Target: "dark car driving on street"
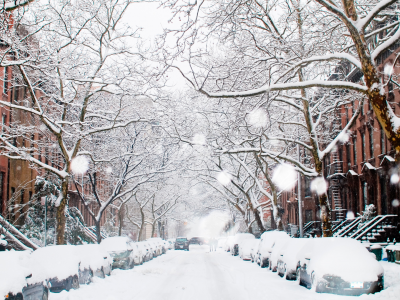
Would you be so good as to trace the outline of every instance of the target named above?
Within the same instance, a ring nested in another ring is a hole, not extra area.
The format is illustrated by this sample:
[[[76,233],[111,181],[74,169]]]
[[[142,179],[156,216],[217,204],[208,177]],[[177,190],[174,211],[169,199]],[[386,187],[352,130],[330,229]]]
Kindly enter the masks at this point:
[[[189,242],[187,238],[185,237],[178,237],[175,242],[175,250],[184,250],[189,251]]]

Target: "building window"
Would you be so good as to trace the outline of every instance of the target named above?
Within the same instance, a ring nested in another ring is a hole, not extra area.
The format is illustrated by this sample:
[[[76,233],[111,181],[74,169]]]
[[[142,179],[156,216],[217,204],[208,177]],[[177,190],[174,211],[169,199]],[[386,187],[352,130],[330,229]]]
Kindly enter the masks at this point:
[[[353,155],[354,165],[357,165],[357,155],[356,142],[357,142],[356,138],[353,138]]]
[[[312,210],[306,210],[305,213],[305,223],[309,223],[309,222],[313,221],[313,217]]]
[[[381,194],[381,214],[387,214],[387,191],[386,176],[380,176],[379,178],[380,182]]]
[[[365,208],[368,203],[368,187],[367,182],[363,181],[365,182],[362,182],[362,191],[363,201],[363,205],[362,210],[365,210]]]
[[[2,129],[1,130],[3,134],[5,132],[6,124],[6,116],[4,113],[2,116]]]
[[[305,181],[305,197],[311,197],[311,190],[310,188],[311,182],[309,177],[303,177],[305,178],[304,183]]]
[[[363,99],[361,102],[360,100],[361,110],[361,115],[364,115],[364,104]]]
[[[351,159],[350,146],[350,142],[347,142],[346,146],[345,144],[346,150],[346,158],[348,167],[352,166],[351,165]]]
[[[3,90],[4,94],[7,94],[8,92],[8,67],[4,67],[4,78],[3,83],[4,81]]]
[[[4,172],[0,172],[0,214],[2,214],[3,210],[3,203],[4,197],[3,199],[4,185],[4,180],[5,174]]]
[[[365,145],[365,134],[363,133],[361,134],[362,142],[362,160],[363,162],[366,161]]]
[[[386,151],[385,146],[385,134],[381,126],[380,135],[381,139],[380,140],[381,152],[383,155]]]
[[[370,148],[370,158],[373,158],[374,156],[374,139],[373,137],[374,129],[371,127],[369,131],[369,136],[370,142],[369,140]]]

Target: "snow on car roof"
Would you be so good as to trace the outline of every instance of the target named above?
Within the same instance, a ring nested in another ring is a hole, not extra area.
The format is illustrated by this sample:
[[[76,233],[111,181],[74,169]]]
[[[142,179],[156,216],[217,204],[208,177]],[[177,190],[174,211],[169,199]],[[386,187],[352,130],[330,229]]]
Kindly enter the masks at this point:
[[[121,237],[117,236],[119,237],[110,237],[102,240],[100,244],[105,250],[110,252],[115,251],[123,251],[130,250],[132,246],[128,243],[132,242],[130,238],[126,237]]]
[[[16,251],[13,250],[9,251],[4,251],[0,252],[0,298],[7,294],[11,292],[15,294],[22,291],[22,289],[26,284],[26,277],[30,275],[31,273],[28,267],[27,268],[28,264],[30,251]]]
[[[65,279],[72,275],[78,274],[79,270],[80,257],[76,251],[76,246],[68,245],[57,245],[37,249],[31,254],[31,258],[29,262],[29,266],[32,271],[32,278],[28,279],[28,283],[37,282],[56,277],[60,280]]]

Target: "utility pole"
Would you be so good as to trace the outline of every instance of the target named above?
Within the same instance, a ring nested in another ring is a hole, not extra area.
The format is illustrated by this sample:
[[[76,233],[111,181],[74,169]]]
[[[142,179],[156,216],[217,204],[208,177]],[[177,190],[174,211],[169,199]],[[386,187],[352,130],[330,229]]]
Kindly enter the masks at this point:
[[[297,195],[298,201],[299,221],[299,226],[300,236],[302,239],[303,235],[303,223],[302,212],[302,208],[301,189],[301,174],[302,173],[298,172],[298,191]],[[297,148],[298,160],[300,163],[300,148],[299,144],[297,144]]]
[[[44,230],[45,228],[44,239],[44,247],[46,247],[47,243],[47,195],[45,198],[45,226]]]

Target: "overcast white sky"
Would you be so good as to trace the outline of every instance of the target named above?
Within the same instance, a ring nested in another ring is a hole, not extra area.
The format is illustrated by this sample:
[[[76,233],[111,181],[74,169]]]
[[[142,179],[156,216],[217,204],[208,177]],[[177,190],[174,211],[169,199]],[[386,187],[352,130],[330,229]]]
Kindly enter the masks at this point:
[[[129,23],[132,28],[142,28],[140,36],[150,42],[154,41],[155,37],[163,32],[163,28],[171,28],[174,24],[168,23],[172,16],[170,10],[160,7],[159,9],[160,4],[156,2],[149,3],[147,2],[140,3],[132,3],[125,15],[125,22]],[[182,77],[176,70],[168,75],[169,77],[169,85],[173,85],[176,88],[181,88],[188,84],[186,82]]]

